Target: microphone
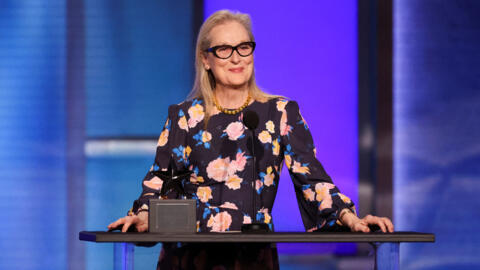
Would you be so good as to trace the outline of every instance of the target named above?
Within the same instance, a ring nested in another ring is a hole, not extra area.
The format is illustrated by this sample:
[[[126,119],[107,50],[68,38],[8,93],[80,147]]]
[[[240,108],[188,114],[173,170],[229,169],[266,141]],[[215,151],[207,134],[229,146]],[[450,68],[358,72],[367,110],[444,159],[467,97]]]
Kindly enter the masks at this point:
[[[245,112],[243,116],[243,124],[249,129],[253,132],[257,127],[259,122],[259,118],[257,113],[249,110]]]
[[[252,172],[253,177],[252,182],[252,196],[253,200],[252,207],[252,214],[251,218],[252,222],[251,224],[243,224],[241,230],[242,232],[253,233],[260,233],[269,232],[269,228],[267,224],[259,222],[257,222],[256,213],[256,207],[255,180],[257,172],[256,168],[255,141],[255,130],[259,123],[259,117],[257,113],[249,110],[244,112],[243,117],[243,123],[252,133],[252,138],[251,143],[253,163],[252,169],[253,173]]]

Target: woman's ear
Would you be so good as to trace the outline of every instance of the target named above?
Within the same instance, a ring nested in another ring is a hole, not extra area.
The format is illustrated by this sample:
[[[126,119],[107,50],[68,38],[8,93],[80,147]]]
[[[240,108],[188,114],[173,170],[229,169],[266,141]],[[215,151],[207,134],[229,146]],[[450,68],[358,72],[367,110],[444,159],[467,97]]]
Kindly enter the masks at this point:
[[[202,61],[203,65],[206,70],[210,70],[210,66],[208,62],[207,55],[206,53],[202,53],[201,56]]]

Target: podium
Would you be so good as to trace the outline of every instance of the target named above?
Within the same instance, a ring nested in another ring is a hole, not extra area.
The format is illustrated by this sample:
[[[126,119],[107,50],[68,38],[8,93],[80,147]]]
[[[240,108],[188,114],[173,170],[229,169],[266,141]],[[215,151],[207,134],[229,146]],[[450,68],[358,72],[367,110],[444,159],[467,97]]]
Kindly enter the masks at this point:
[[[382,270],[399,270],[399,249],[400,243],[409,242],[435,242],[435,235],[429,233],[407,232],[381,233],[382,232],[366,233],[338,232],[334,233],[328,232],[319,233],[297,232],[246,233],[237,232],[219,233],[193,233],[189,234],[181,233],[171,233],[167,234],[155,233],[129,233],[113,232],[91,231],[83,231],[79,233],[79,240],[101,243],[114,243],[114,269],[133,270],[134,266],[133,255],[135,243],[142,244],[162,242],[189,242],[204,243],[206,242],[237,243],[339,243],[343,242],[358,243],[371,243],[375,251],[375,269]]]

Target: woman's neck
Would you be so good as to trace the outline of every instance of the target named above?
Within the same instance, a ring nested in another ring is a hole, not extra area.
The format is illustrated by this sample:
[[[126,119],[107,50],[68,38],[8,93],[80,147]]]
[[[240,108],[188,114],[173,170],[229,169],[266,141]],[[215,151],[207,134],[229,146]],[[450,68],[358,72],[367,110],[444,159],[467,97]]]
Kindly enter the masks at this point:
[[[247,87],[241,88],[235,88],[217,87],[215,90],[215,96],[217,100],[217,101],[221,107],[229,109],[234,109],[239,107],[243,105],[247,99],[248,95],[248,89]]]

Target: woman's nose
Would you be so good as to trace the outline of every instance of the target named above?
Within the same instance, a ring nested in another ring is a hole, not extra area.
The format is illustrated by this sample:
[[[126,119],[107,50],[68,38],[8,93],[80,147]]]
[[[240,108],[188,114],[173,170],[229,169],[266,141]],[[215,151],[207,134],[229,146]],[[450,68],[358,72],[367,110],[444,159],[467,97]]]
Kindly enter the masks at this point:
[[[241,57],[238,53],[238,51],[234,50],[234,51],[231,57],[230,58],[230,59],[232,63],[236,63],[240,62],[240,57]]]

